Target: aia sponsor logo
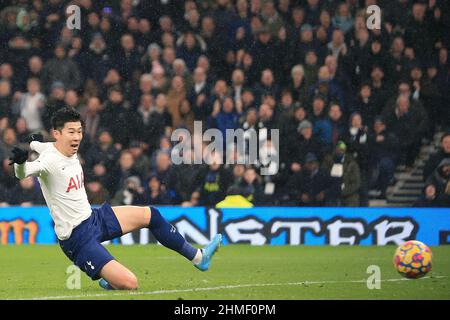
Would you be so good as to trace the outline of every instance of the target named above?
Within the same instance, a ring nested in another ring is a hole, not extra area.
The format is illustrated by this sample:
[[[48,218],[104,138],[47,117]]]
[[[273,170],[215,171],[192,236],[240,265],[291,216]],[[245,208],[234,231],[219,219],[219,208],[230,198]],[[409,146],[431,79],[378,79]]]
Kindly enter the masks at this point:
[[[84,187],[84,175],[82,171],[81,174],[78,175],[78,174],[73,177],[70,178],[68,187],[67,188],[66,193],[68,193],[72,190],[74,190],[76,191]]]

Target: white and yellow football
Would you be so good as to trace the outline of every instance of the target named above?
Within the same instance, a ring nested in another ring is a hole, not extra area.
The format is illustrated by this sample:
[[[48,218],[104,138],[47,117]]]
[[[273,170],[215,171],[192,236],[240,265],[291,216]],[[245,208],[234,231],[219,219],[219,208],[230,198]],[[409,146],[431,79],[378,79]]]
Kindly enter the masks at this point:
[[[428,246],[423,243],[419,241],[414,240],[410,240],[398,247],[396,251],[393,259],[394,267],[402,276],[413,279],[422,277],[428,273],[431,269],[432,265],[432,253]]]

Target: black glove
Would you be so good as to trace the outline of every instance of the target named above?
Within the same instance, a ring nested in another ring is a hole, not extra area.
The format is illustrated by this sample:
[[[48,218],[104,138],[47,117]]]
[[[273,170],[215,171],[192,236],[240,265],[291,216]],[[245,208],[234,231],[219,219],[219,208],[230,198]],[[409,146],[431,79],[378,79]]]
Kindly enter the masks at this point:
[[[30,143],[33,141],[43,142],[43,135],[40,133],[31,133],[26,137],[25,142]]]
[[[28,151],[18,147],[14,147],[12,151],[13,155],[13,156],[9,158],[10,162],[9,165],[11,165],[15,163],[19,164],[23,164],[28,158]]]

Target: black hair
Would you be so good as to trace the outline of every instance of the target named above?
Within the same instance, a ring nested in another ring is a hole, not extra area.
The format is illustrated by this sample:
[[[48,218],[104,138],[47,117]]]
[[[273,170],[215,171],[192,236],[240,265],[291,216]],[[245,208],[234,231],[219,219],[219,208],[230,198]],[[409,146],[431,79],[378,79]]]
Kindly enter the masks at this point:
[[[364,81],[362,81],[359,87],[360,91],[363,87],[368,86],[371,88],[371,84],[370,81],[366,80]]]
[[[71,107],[63,107],[55,112],[52,117],[51,121],[53,129],[58,130],[62,130],[66,122],[81,122],[83,126],[83,122],[80,114],[78,111]]]

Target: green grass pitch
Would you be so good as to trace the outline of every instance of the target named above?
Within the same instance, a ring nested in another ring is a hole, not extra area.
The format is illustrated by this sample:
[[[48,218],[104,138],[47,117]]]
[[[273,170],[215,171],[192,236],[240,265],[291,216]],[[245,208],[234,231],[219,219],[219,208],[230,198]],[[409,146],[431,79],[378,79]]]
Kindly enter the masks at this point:
[[[108,246],[112,254],[121,262],[131,269],[138,276],[140,288],[136,292],[105,291],[83,273],[81,277],[81,289],[69,290],[66,286],[67,277],[66,270],[71,264],[57,245],[0,246],[0,299],[200,299],[284,299],[450,299],[450,246],[432,247],[433,255],[433,269],[426,278],[415,280],[404,279],[393,268],[391,260],[396,247],[356,246],[327,247],[301,246],[268,246],[230,245],[221,247],[214,259],[210,271],[200,272],[187,261],[176,253],[158,245]],[[368,290],[366,281],[369,276],[366,268],[371,265],[378,265],[381,269],[381,289]]]

